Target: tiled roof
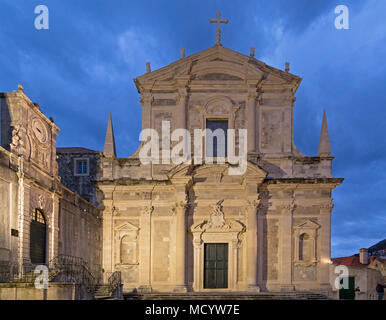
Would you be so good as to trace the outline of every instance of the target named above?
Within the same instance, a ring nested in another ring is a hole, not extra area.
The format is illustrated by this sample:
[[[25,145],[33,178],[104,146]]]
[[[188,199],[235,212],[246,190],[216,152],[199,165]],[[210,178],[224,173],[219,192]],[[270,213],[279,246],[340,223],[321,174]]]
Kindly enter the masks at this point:
[[[58,147],[57,149],[57,153],[98,153],[99,151],[89,149],[81,147]]]
[[[366,268],[369,265],[367,264],[361,264],[359,261],[359,256],[348,256],[350,257],[345,257],[333,258],[331,259],[334,264],[343,265],[350,267]]]

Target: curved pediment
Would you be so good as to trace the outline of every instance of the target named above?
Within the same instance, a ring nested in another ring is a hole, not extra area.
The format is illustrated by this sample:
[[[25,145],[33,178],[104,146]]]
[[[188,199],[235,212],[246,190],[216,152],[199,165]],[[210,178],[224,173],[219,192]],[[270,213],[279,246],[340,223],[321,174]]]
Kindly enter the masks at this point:
[[[181,178],[191,176],[195,178],[206,178],[206,179],[220,182],[225,178],[223,177],[229,176],[228,169],[232,166],[228,163],[223,164],[208,164],[194,165],[182,164],[171,169],[168,173],[168,177],[172,180],[177,178]],[[238,176],[240,177],[250,179],[264,179],[268,173],[257,165],[253,163],[248,161],[247,164],[247,168],[244,174]],[[232,175],[229,177],[239,177],[236,175]]]

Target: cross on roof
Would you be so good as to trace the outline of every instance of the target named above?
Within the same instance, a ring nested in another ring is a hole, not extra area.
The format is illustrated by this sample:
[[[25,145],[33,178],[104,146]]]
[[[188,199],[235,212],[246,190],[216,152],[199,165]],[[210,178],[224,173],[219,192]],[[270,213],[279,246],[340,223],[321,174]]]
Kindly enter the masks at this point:
[[[216,36],[216,43],[217,45],[221,45],[221,33],[220,24],[222,23],[226,24],[228,23],[228,19],[222,19],[220,18],[221,14],[220,12],[217,12],[217,19],[209,19],[209,22],[212,23],[217,23]]]

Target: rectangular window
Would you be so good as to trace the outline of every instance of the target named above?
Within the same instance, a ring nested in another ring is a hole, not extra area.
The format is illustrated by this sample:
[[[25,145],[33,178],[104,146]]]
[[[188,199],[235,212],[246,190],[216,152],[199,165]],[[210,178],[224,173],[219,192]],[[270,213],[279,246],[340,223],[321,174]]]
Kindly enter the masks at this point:
[[[211,130],[212,134],[207,133],[206,138],[206,155],[209,157],[227,157],[227,140],[228,120],[206,120],[206,129]],[[213,145],[213,149],[209,148],[211,143]]]
[[[89,174],[88,167],[88,159],[75,159],[75,175],[87,175]]]

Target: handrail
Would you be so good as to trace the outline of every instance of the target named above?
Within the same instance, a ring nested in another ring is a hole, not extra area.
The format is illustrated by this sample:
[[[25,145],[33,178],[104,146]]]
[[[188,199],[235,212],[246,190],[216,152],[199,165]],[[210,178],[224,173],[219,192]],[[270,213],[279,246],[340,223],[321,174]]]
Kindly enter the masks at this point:
[[[75,281],[75,283],[85,285],[90,292],[94,292],[97,284],[97,281],[93,274],[89,270],[87,262],[80,258],[67,255],[59,255],[50,261],[49,266],[51,270],[59,270],[61,274],[68,278],[65,280]]]
[[[117,287],[121,285],[121,271],[114,271],[111,276],[108,278],[108,282],[109,292],[112,293],[117,289]]]
[[[68,282],[74,282],[77,284],[81,284],[85,285],[89,292],[94,292],[98,281],[90,270],[86,261],[81,258],[67,255],[58,255],[47,264],[43,264],[49,268],[49,281],[51,281],[58,277],[62,277],[61,281]],[[36,265],[28,263],[23,263],[23,275],[18,278],[17,275],[18,266],[7,261],[0,261],[0,282],[22,282],[33,283],[37,276],[34,272]]]
[[[10,261],[0,261],[0,283],[9,282],[11,281],[17,276],[18,272],[18,266]]]

